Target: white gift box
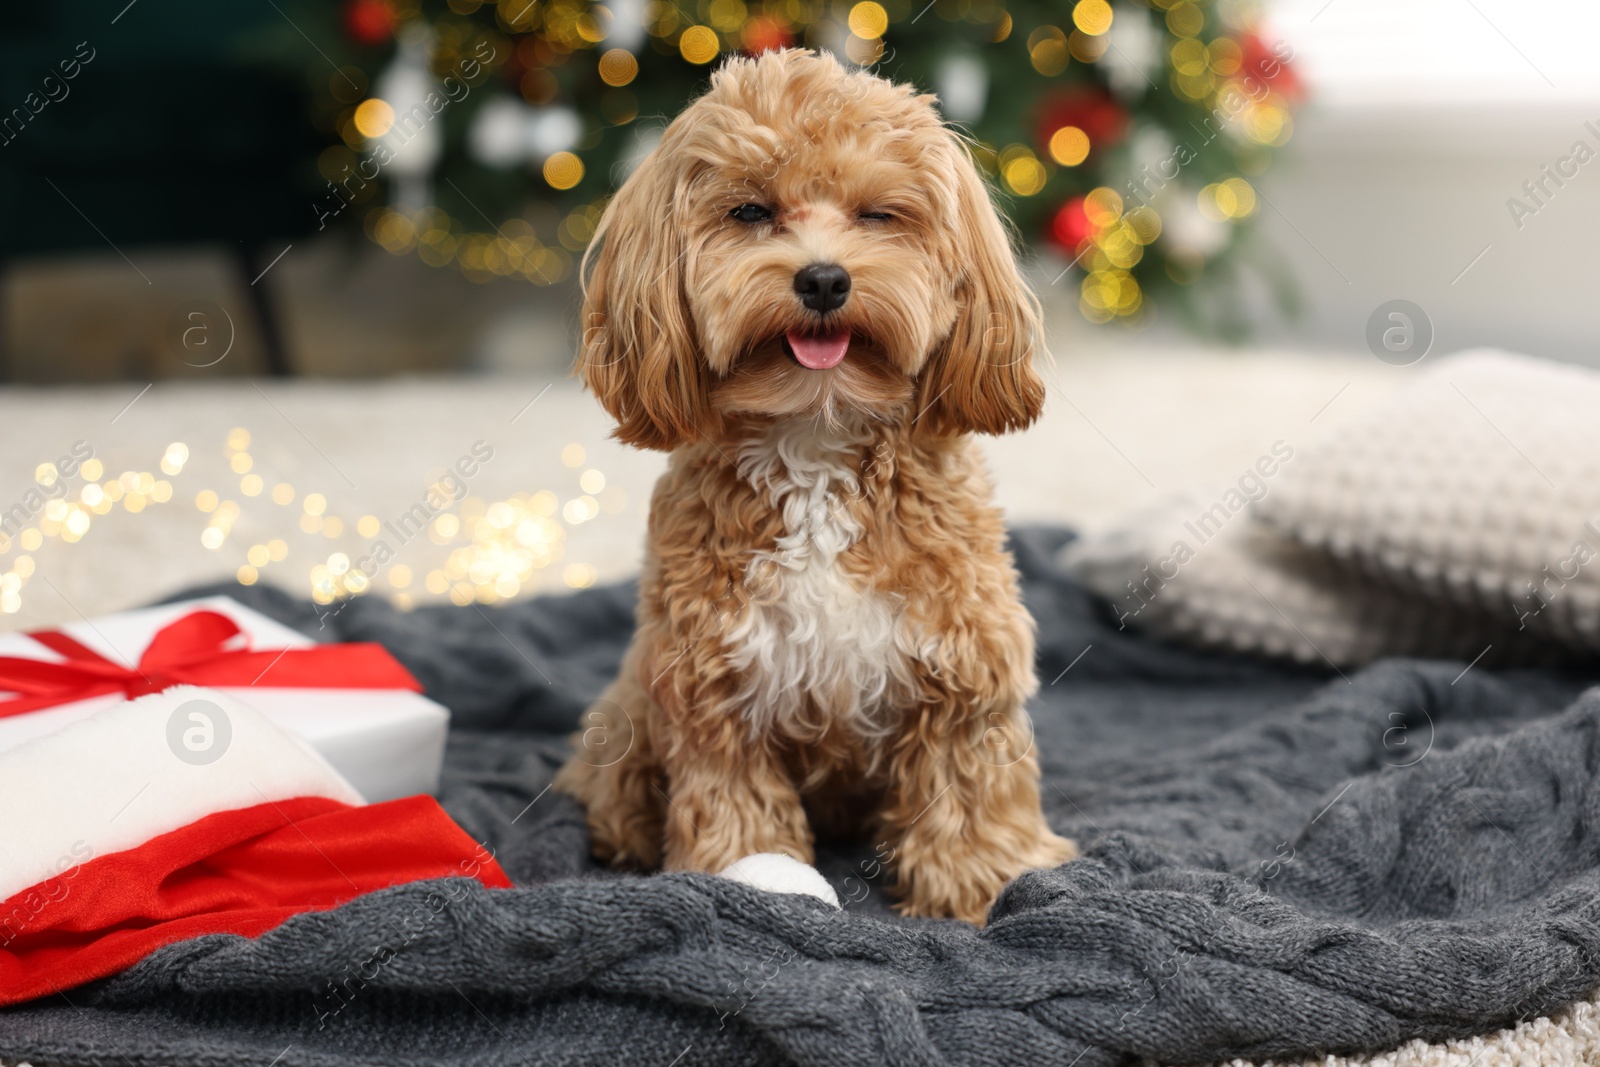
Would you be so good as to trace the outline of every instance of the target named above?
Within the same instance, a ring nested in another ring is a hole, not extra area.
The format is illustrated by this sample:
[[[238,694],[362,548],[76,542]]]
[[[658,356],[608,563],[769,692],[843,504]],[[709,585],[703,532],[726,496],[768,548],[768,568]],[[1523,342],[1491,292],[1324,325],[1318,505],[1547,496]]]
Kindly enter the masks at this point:
[[[371,803],[437,791],[449,718],[448,710],[418,693],[404,689],[272,687],[265,678],[259,686],[213,687],[261,713],[277,725],[303,738]],[[133,668],[158,630],[194,611],[211,611],[226,616],[238,626],[251,649],[259,651],[312,648],[318,643],[225,596],[216,596],[112,615],[60,626],[57,630],[115,663]],[[37,710],[4,715],[6,696],[0,694],[0,751],[82,720],[124,701],[126,696],[115,692]],[[0,634],[0,655],[60,663],[66,658],[23,633]]]

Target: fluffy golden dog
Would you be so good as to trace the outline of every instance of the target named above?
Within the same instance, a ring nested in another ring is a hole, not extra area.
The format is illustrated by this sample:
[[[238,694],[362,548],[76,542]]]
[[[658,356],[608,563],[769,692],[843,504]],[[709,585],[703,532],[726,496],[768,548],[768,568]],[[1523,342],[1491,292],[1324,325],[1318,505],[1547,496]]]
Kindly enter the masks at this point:
[[[1001,434],[1034,421],[1045,390],[1030,363],[1041,338],[1039,305],[1018,273],[1006,232],[961,140],[944,126],[929,97],[806,51],[729,60],[609,203],[585,267],[585,328],[578,368],[630,444],[672,452],[653,499],[635,635],[619,676],[590,711],[558,786],[584,802],[596,855],[620,865],[714,872],[753,852],[782,852],[811,863],[814,831],[872,834],[894,870],[904,912],[982,922],[998,890],[1023,869],[1060,865],[1076,852],[1044,822],[1025,703],[1035,690],[1033,633],[972,432]]]

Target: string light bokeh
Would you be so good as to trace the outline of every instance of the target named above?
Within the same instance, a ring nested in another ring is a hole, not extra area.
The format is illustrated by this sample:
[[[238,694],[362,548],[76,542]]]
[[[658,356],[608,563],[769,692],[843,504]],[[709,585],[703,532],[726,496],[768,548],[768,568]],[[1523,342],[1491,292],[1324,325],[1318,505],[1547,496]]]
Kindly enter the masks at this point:
[[[385,518],[345,506],[339,492],[326,485],[298,486],[259,468],[248,428],[234,427],[215,445],[226,460],[227,479],[204,486],[183,474],[192,457],[189,444],[179,441],[167,445],[154,470],[128,470],[109,477],[99,457],[84,461],[64,493],[55,488],[64,477],[54,463],[39,463],[34,480],[40,491],[57,490],[30,523],[13,534],[0,533],[0,614],[19,613],[41,549],[50,541],[69,547],[89,538],[109,521],[157,507],[194,509],[193,544],[216,555],[242,586],[271,581],[324,606],[357,596],[382,594],[403,611],[429,601],[491,604],[542,591],[593,586],[599,573],[592,563],[567,557],[568,532],[576,526],[627,510],[629,494],[607,482],[604,472],[590,465],[585,447],[571,442],[560,450],[557,484],[495,500],[457,491],[443,475],[418,495],[445,501],[411,537],[397,537],[404,513]],[[374,546],[384,540],[394,549],[393,558],[376,567],[357,565],[375,557]]]

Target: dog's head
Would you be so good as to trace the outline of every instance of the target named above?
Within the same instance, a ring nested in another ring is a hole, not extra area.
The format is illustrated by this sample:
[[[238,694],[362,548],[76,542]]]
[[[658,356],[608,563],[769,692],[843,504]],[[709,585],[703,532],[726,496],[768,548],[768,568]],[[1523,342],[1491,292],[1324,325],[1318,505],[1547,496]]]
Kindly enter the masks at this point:
[[[1038,414],[1044,387],[1030,364],[1042,336],[1038,303],[1018,273],[1006,232],[961,139],[944,126],[929,97],[803,50],[732,59],[713,76],[709,91],[685,109],[610,202],[585,263],[584,330],[578,364],[586,382],[618,421],[621,440],[660,450],[720,434],[740,418],[794,415],[831,419],[852,411],[873,419],[915,421],[918,431],[998,433],[1028,425]]]

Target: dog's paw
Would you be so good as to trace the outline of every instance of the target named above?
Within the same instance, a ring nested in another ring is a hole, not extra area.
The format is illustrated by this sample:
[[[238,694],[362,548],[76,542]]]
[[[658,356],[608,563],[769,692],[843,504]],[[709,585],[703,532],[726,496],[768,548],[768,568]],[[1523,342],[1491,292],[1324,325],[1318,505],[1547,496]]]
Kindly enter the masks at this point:
[[[1052,869],[1077,858],[1079,851],[1075,841],[1047,832],[1036,847],[1027,855],[1019,868],[1011,877],[1012,878],[1026,870],[1041,869]]]
[[[632,778],[619,775],[614,768],[598,768],[573,758],[558,772],[552,787],[577,799],[584,808],[592,852],[596,859],[613,867],[626,870],[652,870],[661,866],[663,837],[661,804]]]
[[[1006,854],[990,846],[946,850],[937,857],[901,857],[900,883],[904,895],[896,910],[909,917],[954,918],[980,926],[985,924],[991,906],[1008,883],[1026,870],[1052,869],[1077,857],[1078,851],[1075,842],[1046,831],[1027,850]]]

